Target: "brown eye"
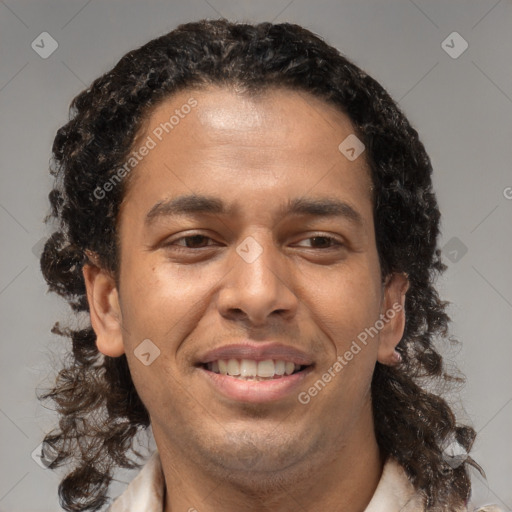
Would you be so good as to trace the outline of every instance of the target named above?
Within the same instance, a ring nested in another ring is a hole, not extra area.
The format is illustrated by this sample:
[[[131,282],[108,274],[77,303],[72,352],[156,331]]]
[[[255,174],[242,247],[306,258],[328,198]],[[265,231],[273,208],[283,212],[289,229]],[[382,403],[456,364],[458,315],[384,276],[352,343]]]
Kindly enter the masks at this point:
[[[305,247],[317,249],[330,249],[330,248],[342,246],[343,244],[334,237],[328,236],[319,235],[317,236],[310,237],[302,241],[301,243],[305,241],[309,241],[311,243]]]
[[[316,248],[322,248],[331,247],[332,245],[333,239],[329,237],[312,237],[311,239],[313,247],[314,246],[316,246]]]
[[[174,242],[175,244],[180,246],[188,248],[199,248],[208,246],[208,241],[212,239],[203,235],[192,235],[190,236],[182,237]],[[176,244],[176,243],[180,241],[185,241],[185,244]]]

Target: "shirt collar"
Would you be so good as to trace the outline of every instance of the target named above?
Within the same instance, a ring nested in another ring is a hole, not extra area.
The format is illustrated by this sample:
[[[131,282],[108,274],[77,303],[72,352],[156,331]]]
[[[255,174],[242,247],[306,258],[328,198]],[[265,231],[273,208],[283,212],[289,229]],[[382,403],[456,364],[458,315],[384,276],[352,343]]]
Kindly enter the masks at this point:
[[[164,507],[165,483],[160,458],[156,451],[139,473],[131,482],[121,496],[116,499],[107,512],[163,512]],[[420,512],[424,512],[423,500],[420,494],[416,492],[403,469],[394,458],[389,457],[385,463],[379,483],[371,500],[364,512]]]
[[[165,481],[160,459],[157,450],[150,458],[140,472],[130,483],[124,492],[116,499],[107,512],[163,512],[164,507]]]

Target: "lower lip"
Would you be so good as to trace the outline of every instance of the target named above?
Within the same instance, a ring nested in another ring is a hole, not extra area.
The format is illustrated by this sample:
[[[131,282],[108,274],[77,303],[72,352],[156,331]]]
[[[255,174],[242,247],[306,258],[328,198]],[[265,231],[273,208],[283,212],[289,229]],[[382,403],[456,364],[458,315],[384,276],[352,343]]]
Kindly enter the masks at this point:
[[[303,370],[288,376],[284,376],[274,380],[252,381],[247,381],[226,375],[214,373],[203,368],[198,368],[201,372],[221,395],[236,401],[252,403],[260,403],[277,401],[287,397],[294,393],[298,392],[301,385],[307,375],[311,371],[312,365]]]

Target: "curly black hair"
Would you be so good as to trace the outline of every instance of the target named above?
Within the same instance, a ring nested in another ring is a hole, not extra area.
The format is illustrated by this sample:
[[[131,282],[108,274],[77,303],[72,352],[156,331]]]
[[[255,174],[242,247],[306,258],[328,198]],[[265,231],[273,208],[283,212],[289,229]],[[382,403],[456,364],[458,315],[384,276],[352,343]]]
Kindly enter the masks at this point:
[[[221,19],[190,22],[124,55],[112,70],[97,79],[71,102],[69,121],[59,129],[54,140],[51,170],[56,183],[49,196],[52,209],[49,217],[58,227],[46,243],[41,259],[41,269],[50,289],[65,298],[77,315],[89,312],[82,269],[91,253],[119,279],[119,241],[116,234],[119,208],[131,175],[109,191],[107,201],[94,191],[113,178],[129,157],[144,121],[159,103],[180,90],[216,85],[239,88],[253,95],[277,86],[308,93],[333,105],[348,116],[366,148],[364,155],[372,176],[375,232],[383,279],[395,272],[407,274],[410,284],[405,303],[406,321],[404,334],[398,346],[403,362],[395,368],[377,363],[371,386],[376,437],[382,454],[394,456],[404,468],[415,488],[424,495],[427,510],[452,511],[468,502],[471,490],[468,465],[480,468],[469,455],[462,465],[449,464],[443,449],[451,439],[469,452],[477,433],[469,426],[459,424],[445,398],[433,392],[432,384],[462,381],[461,377],[448,372],[435,342],[457,343],[448,333],[449,315],[434,286],[435,277],[446,269],[437,246],[440,214],[431,181],[432,165],[418,134],[381,85],[319,37],[298,25],[287,23],[234,23]],[[59,426],[46,436],[43,446],[56,455],[50,467],[74,464],[59,486],[61,505],[68,511],[99,510],[105,503],[115,467],[138,467],[129,456],[134,450],[134,438],[150,425],[149,415],[133,384],[125,355],[114,359],[99,353],[93,328],[65,329],[57,323],[52,331],[70,339],[72,351],[53,388],[40,397],[55,401],[60,418]]]

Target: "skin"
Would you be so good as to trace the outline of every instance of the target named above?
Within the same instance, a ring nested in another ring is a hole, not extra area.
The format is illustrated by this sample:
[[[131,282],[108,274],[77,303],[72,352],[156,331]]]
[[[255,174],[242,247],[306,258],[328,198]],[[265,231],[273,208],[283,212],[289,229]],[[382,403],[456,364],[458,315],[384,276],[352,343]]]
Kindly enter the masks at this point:
[[[224,88],[210,87],[199,90],[186,90],[162,102],[150,115],[134,148],[192,97],[199,103],[144,158],[132,172],[119,217],[121,259],[118,290],[111,274],[92,262],[83,268],[98,350],[112,358],[126,354],[135,386],[148,410],[166,481],[165,512],[187,511],[297,511],[340,510],[365,511],[381,476],[383,462],[374,434],[370,387],[376,361],[390,365],[397,363],[395,348],[403,334],[405,318],[403,309],[306,405],[299,403],[296,392],[272,403],[240,403],[220,395],[193,364],[200,352],[243,339],[278,342],[297,347],[314,357],[314,366],[299,391],[307,390],[346,352],[357,336],[397,303],[403,306],[408,285],[405,275],[394,274],[383,284],[375,240],[369,171],[363,155],[350,162],[337,147],[354,130],[348,118],[335,108],[306,93],[273,88],[257,98]],[[149,225],[144,219],[155,203],[194,193],[217,197],[234,210],[229,214],[200,214],[188,216],[156,216]],[[289,200],[300,198],[335,198],[348,204],[362,216],[360,225],[341,217],[282,215]],[[160,349],[160,355],[147,367],[136,358],[133,350],[148,337]],[[235,249],[250,235],[262,247],[262,254],[251,264],[243,260]],[[182,239],[197,234],[208,238]]]

